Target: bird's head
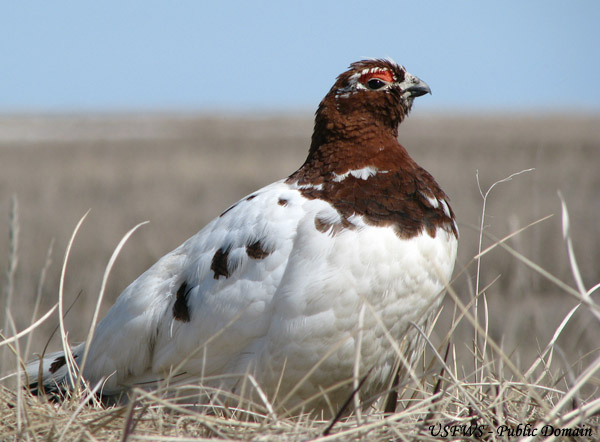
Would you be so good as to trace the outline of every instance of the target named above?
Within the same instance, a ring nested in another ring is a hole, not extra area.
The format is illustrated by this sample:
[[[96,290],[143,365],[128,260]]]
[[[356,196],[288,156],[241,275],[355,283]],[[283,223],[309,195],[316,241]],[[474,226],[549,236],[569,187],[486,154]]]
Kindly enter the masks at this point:
[[[415,98],[431,92],[427,84],[415,76],[407,72],[404,67],[390,60],[376,59],[369,59],[352,63],[347,71],[339,75],[336,82],[321,103],[317,112],[315,130],[331,131],[343,138],[351,138],[353,134],[359,134],[370,129],[389,130],[391,135],[397,136],[397,128],[409,112]]]

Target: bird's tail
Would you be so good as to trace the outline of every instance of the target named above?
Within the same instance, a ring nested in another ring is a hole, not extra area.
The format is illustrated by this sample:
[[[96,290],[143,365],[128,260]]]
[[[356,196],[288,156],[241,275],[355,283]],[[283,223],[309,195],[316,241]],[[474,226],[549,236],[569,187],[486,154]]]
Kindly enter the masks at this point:
[[[56,352],[39,359],[31,361],[25,367],[26,381],[32,394],[37,395],[47,394],[51,396],[59,398],[64,397],[67,393],[73,389],[73,385],[77,378],[78,368],[77,364],[82,354],[83,346],[79,345],[71,349],[74,363],[69,363],[64,351]]]

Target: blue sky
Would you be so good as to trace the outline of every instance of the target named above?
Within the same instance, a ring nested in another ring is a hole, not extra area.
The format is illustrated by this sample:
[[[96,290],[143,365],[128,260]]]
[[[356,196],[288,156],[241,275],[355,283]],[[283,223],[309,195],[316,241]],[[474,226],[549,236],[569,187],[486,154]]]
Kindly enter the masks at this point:
[[[336,78],[351,62],[366,57],[391,57],[430,85],[434,94],[417,102],[420,108],[432,110],[493,111],[600,111],[600,0],[512,0],[326,1],[226,1],[172,0],[36,1],[3,1],[0,13],[0,112],[159,111],[254,111],[313,110]]]

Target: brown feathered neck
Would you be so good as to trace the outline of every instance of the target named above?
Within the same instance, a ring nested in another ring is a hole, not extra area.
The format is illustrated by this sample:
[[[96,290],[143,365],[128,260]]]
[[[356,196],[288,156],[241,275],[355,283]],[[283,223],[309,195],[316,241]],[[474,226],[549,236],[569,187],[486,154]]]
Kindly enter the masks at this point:
[[[399,125],[410,111],[412,98],[407,101],[403,89],[393,86],[404,81],[405,70],[399,66],[379,60],[375,62],[361,62],[351,65],[351,69],[339,76],[335,84],[320,104],[316,114],[314,131],[308,155],[303,165],[286,180],[288,184],[296,186],[306,198],[325,200],[338,210],[342,220],[337,229],[354,227],[351,220],[353,215],[360,215],[365,222],[373,225],[392,226],[401,238],[409,238],[425,231],[434,237],[439,227],[458,236],[454,216],[447,202],[447,197],[430,174],[417,165],[397,139]],[[378,90],[370,90],[368,81],[373,78],[388,80],[391,86]],[[323,223],[315,221],[317,229],[327,231]]]
[[[317,151],[320,146],[334,142],[372,142],[378,139],[387,140],[396,140],[398,135],[398,126],[407,114],[408,108],[400,109],[392,104],[390,97],[369,97],[367,93],[357,93],[357,96],[349,97],[340,97],[335,85],[322,101],[319,106],[315,116],[315,124],[311,143],[310,152]]]
[[[404,120],[411,108],[412,102],[402,98],[402,91],[395,86],[380,90],[370,90],[365,86],[371,78],[383,78],[398,83],[404,81],[405,73],[403,68],[387,60],[367,60],[352,64],[350,69],[340,75],[317,109],[311,144],[306,161],[296,173],[298,177],[305,174],[304,181],[310,176],[313,180],[319,173],[322,179],[326,179],[333,173],[339,174],[351,170],[371,166],[378,167],[384,165],[386,169],[403,165],[410,166],[414,163],[404,148],[397,141],[399,124]]]

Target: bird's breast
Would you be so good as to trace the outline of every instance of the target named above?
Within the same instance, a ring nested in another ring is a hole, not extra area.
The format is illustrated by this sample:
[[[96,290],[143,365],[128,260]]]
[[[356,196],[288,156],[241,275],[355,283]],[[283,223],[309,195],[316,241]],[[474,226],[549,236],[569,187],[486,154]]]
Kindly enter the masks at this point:
[[[362,372],[373,368],[372,377],[379,386],[391,375],[396,357],[393,350],[393,341],[399,342],[411,327],[411,323],[422,324],[439,305],[442,291],[451,278],[458,243],[453,233],[440,228],[434,237],[425,232],[408,239],[399,238],[393,227],[377,227],[362,223],[359,218],[351,219],[356,227],[335,229],[334,215],[316,214],[311,226],[308,220],[299,227],[303,244],[302,250],[292,254],[274,304],[274,318],[269,331],[265,357],[276,372],[285,366],[290,380],[300,378],[316,365],[320,367],[307,382],[307,393],[331,381],[332,372],[341,379],[352,378],[357,352]],[[323,228],[327,221],[333,223],[329,229]]]

